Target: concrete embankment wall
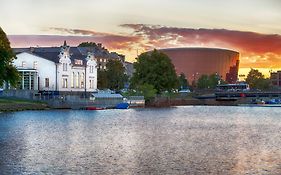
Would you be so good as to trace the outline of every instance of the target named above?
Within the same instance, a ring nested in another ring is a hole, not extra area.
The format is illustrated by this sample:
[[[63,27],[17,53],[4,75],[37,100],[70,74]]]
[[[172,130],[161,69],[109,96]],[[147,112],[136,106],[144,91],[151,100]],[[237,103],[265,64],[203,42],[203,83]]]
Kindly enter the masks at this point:
[[[210,99],[205,99],[187,98],[168,98],[160,97],[162,98],[157,98],[147,103],[146,106],[151,107],[163,107],[176,106],[195,105],[201,105],[220,106],[235,106],[239,104],[246,104],[251,103],[252,98],[239,98],[238,100],[230,101],[221,101],[214,99],[216,98]]]
[[[200,100],[193,98],[187,99],[179,98],[173,99],[166,97],[159,97],[147,102],[146,105],[148,107],[165,107],[174,106],[191,105],[202,105],[202,100]]]

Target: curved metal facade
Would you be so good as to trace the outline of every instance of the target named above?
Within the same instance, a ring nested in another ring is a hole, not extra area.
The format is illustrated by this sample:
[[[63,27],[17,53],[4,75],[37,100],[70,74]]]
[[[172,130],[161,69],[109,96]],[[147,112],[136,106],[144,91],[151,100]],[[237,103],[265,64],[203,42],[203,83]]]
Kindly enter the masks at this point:
[[[190,83],[193,81],[198,79],[201,75],[206,74],[208,75],[216,73],[229,83],[236,83],[238,77],[239,61],[239,53],[235,51],[223,49],[211,48],[173,48],[171,49],[160,49],[160,51],[168,55],[175,67],[177,74],[184,73],[188,79]]]

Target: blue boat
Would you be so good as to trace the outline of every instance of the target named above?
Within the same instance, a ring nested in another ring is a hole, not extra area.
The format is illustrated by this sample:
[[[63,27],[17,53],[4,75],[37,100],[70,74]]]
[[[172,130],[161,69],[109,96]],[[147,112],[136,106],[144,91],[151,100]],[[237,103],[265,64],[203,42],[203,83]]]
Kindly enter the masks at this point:
[[[278,99],[272,99],[268,101],[265,101],[266,104],[280,104],[280,100]]]
[[[129,103],[120,103],[116,105],[116,109],[128,109],[129,107]]]

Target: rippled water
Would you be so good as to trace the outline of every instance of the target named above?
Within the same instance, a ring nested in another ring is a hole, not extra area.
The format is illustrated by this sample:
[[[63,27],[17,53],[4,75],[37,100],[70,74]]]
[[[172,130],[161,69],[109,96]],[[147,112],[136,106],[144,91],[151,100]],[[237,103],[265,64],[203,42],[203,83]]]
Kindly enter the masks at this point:
[[[248,174],[281,174],[281,108],[218,107],[196,106],[198,107],[180,107],[165,109],[140,109],[93,111],[29,111],[13,113],[0,113],[0,174]]]

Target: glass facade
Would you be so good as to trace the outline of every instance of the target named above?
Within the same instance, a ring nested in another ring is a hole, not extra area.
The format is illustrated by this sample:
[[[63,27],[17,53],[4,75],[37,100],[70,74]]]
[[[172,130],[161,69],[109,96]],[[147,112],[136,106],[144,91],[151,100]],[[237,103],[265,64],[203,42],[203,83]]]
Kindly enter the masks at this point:
[[[35,84],[36,78],[37,73],[33,70],[18,70],[20,74],[21,77],[19,82],[18,83],[18,89],[29,90],[34,90],[35,88]]]

